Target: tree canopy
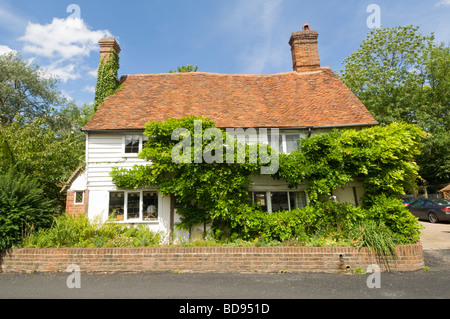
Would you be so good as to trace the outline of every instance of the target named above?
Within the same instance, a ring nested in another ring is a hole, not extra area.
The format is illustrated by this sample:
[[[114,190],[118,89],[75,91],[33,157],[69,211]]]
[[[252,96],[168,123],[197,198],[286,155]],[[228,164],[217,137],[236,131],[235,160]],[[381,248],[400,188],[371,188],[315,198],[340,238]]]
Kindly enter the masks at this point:
[[[4,55],[0,55],[0,66],[2,71],[0,75],[0,174],[5,174],[12,170],[19,171],[26,176],[35,180],[43,189],[45,196],[61,205],[63,201],[63,196],[60,192],[61,187],[79,165],[84,162],[85,138],[81,130],[93,113],[93,106],[86,104],[80,108],[72,101],[67,101],[61,94],[57,88],[58,80],[54,78],[47,78],[38,65],[25,63],[17,52]]]
[[[38,118],[43,118],[51,114],[55,108],[65,103],[65,100],[57,88],[57,79],[50,77],[45,77],[42,70],[35,64],[30,64],[25,62],[18,53],[11,52],[0,56],[0,124],[10,124],[17,120],[30,122]]]
[[[414,26],[392,27],[386,27],[372,30],[357,51],[344,60],[344,69],[339,72],[342,80],[357,96],[381,125],[387,125],[399,121],[403,121],[417,125],[429,134],[424,140],[422,155],[418,159],[425,185],[447,183],[450,179],[450,155],[448,151],[450,144],[450,119],[449,115],[450,103],[449,95],[450,79],[450,54],[449,47],[443,44],[436,44],[434,35],[423,35],[419,32],[419,28]]]
[[[188,64],[187,66],[182,66],[177,68],[177,71],[170,70],[169,73],[182,73],[197,72],[198,68],[198,66],[196,65],[193,66]]]

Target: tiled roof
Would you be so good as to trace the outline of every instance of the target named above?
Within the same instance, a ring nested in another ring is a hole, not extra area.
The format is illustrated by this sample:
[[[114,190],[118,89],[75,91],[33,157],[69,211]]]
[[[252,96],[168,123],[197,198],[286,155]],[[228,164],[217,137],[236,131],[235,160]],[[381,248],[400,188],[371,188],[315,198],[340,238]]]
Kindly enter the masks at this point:
[[[97,112],[83,130],[142,130],[147,122],[156,120],[163,121],[168,118],[179,118],[189,115],[203,116],[212,119],[219,128],[245,128],[249,127],[286,128],[321,127],[371,125],[377,124],[374,118],[356,97],[329,68],[321,68],[317,71],[301,73],[292,72],[268,75],[234,75],[203,73],[176,73],[141,75],[130,75],[122,77],[123,88],[116,94],[106,99]]]

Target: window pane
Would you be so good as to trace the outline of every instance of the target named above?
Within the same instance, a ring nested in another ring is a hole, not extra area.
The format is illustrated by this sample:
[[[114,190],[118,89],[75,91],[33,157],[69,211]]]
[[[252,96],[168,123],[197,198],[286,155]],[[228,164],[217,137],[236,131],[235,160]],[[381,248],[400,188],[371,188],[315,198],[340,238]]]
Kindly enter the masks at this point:
[[[129,135],[125,136],[125,153],[130,154],[137,154],[139,151],[139,136],[137,135]]]
[[[83,202],[84,192],[75,192],[75,203],[78,204],[83,204]]]
[[[142,141],[143,145],[142,146],[143,150],[146,146],[146,142],[147,143],[149,139],[148,136],[144,135],[143,134]]]
[[[279,136],[271,135],[269,135],[269,144],[270,144],[272,148],[273,146],[278,152],[282,153],[283,151],[283,145],[282,134],[277,135]],[[278,138],[279,139],[275,140],[277,136]],[[278,149],[275,148],[278,147]]]
[[[293,210],[297,208],[296,205],[296,193],[292,192],[290,192],[289,195],[290,206],[290,210]]]
[[[288,197],[288,193],[286,192],[273,192],[271,193],[272,207],[272,212],[280,211],[289,210]]]
[[[110,193],[109,204],[109,216],[113,216],[112,215],[116,216],[117,221],[118,220],[123,220],[124,208],[124,193],[122,192],[112,192]]]
[[[268,211],[267,207],[267,203],[266,194],[265,192],[254,192],[254,203],[260,207],[261,207],[263,211]]]
[[[144,220],[150,220],[157,219],[158,217],[158,194],[155,192],[144,192],[143,195],[143,199],[144,211],[143,216]]]
[[[286,152],[289,153],[299,150],[299,145],[300,135],[298,134],[294,134],[296,135],[287,135],[285,136],[286,140]]]
[[[303,190],[302,192],[291,192],[290,195],[291,206],[291,210],[298,208],[303,208],[307,206],[307,203],[306,194]],[[293,202],[294,199],[294,204]]]
[[[139,217],[140,203],[140,193],[128,193],[127,210],[127,219],[138,219]]]

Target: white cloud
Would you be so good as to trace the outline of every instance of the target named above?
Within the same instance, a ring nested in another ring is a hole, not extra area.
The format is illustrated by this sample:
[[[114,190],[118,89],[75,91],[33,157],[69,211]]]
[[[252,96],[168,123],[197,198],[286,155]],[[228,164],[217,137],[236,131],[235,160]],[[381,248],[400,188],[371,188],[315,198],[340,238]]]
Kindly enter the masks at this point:
[[[443,0],[441,1],[435,5],[435,7],[446,6],[450,6],[450,0]]]
[[[69,59],[80,56],[88,56],[92,51],[96,51],[98,46],[98,41],[103,37],[110,37],[111,33],[106,30],[91,31],[82,19],[70,17],[66,19],[54,18],[51,24],[44,25],[36,24],[29,22],[24,36],[19,39],[25,42],[24,48],[24,52],[32,53],[41,56],[52,58],[56,57],[65,59]]]
[[[91,30],[88,26],[82,19],[75,17],[69,17],[65,19],[54,18],[50,24],[43,25],[29,22],[26,28],[25,33],[19,40],[24,43],[23,52],[32,54],[42,59],[48,59],[47,66],[42,67],[44,76],[49,77],[53,76],[58,78],[65,83],[70,80],[77,80],[86,74],[91,77],[91,70],[86,65],[86,60],[92,52],[98,52],[99,48],[98,41],[104,37],[112,37],[111,33],[107,30]]]
[[[94,86],[85,86],[83,89],[83,91],[91,93],[95,93],[96,89],[96,87]]]
[[[95,78],[97,78],[98,74],[98,69],[93,69],[95,70],[89,70],[87,74],[92,77]]]
[[[48,66],[44,67],[41,68],[43,72],[43,76],[48,78],[51,77],[56,77],[58,78],[65,83],[69,80],[75,80],[81,78],[81,74],[79,73],[77,69],[77,65],[73,63],[69,63],[64,65],[61,65],[62,61],[56,61]]]
[[[0,55],[2,55],[7,54],[12,52],[16,52],[16,51],[12,49],[7,46],[3,45],[0,45]]]

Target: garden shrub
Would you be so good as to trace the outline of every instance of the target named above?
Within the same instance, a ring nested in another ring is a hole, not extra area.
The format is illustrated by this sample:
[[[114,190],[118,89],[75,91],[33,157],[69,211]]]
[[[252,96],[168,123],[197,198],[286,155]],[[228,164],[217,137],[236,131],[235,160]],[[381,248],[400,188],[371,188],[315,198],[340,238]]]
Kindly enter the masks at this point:
[[[267,213],[250,206],[233,215],[233,223],[228,223],[230,235],[229,239],[233,240],[240,238],[244,240],[249,240],[261,237],[262,233],[267,239],[281,242],[286,241],[297,241],[305,244],[312,241],[319,242],[325,240],[330,234],[334,234],[334,239],[353,245],[360,243],[364,246],[377,243],[368,239],[372,238],[368,234],[369,230],[379,229],[379,234],[390,237],[384,240],[398,244],[409,244],[416,243],[420,238],[420,225],[417,219],[402,205],[401,201],[380,195],[372,207],[356,207],[350,203],[318,202],[304,208],[286,211]],[[361,234],[356,233],[357,229],[365,231]],[[218,229],[223,229],[223,225],[218,225]],[[385,247],[391,247],[388,243]],[[369,223],[369,228],[365,223]]]
[[[112,221],[101,224],[95,221],[91,222],[86,215],[75,217],[65,214],[55,218],[52,226],[48,229],[43,229],[30,235],[25,238],[22,245],[23,247],[46,248],[66,248],[77,247],[81,248],[90,247],[143,247],[159,245],[162,238],[159,233],[155,233],[151,231],[144,225],[138,225],[137,227],[131,228],[123,224],[118,224]]]
[[[403,240],[394,232],[381,221],[370,219],[362,220],[352,225],[348,235],[352,240],[356,247],[367,247],[371,253],[381,259],[382,262],[389,268],[390,261],[397,258],[396,245],[404,244]]]
[[[420,231],[422,227],[417,218],[413,216],[409,210],[402,205],[402,201],[392,197],[388,197],[383,194],[379,196],[375,197],[373,204],[368,210],[368,218],[383,222],[392,232],[396,234],[403,243],[416,243],[420,238]]]
[[[22,237],[31,231],[45,228],[51,225],[52,216],[55,210],[53,201],[49,200],[44,193],[37,181],[20,173],[10,170],[9,172],[0,176],[0,250],[4,250],[20,244]]]

